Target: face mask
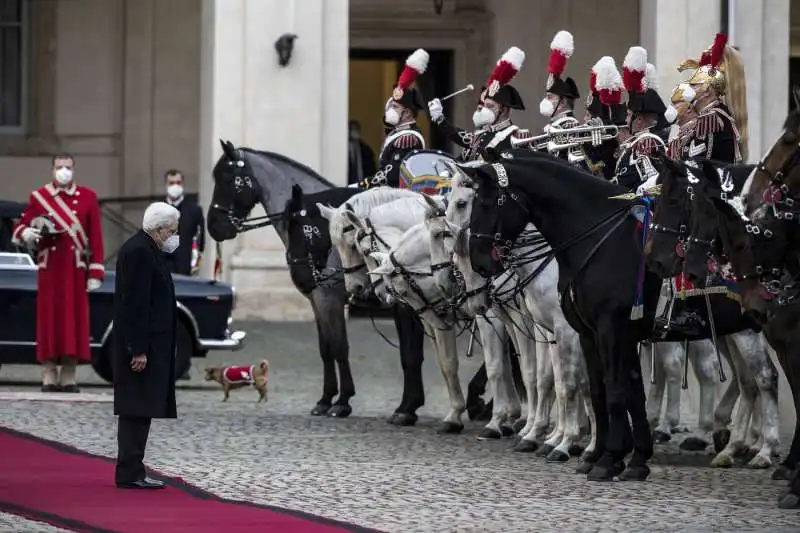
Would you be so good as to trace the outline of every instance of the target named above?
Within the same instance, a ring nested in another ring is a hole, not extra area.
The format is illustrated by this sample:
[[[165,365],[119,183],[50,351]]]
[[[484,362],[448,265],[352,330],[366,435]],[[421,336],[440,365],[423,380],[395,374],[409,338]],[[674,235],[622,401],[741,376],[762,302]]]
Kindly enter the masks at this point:
[[[59,168],[56,172],[55,177],[56,181],[61,185],[65,185],[71,182],[73,174],[72,170],[68,168]]]
[[[473,122],[475,127],[478,128],[489,125],[493,124],[496,119],[496,115],[490,108],[484,107],[479,110],[476,110],[473,115]]]
[[[385,111],[384,122],[389,125],[394,126],[398,124],[400,120],[400,116],[396,109],[390,108]]]
[[[555,106],[549,99],[545,98],[540,101],[539,108],[540,114],[548,118],[552,117],[555,111]]]
[[[165,240],[162,245],[162,250],[169,254],[173,254],[178,247],[180,243],[179,235],[175,234],[176,235],[172,235]]]
[[[175,199],[180,198],[183,194],[183,189],[182,185],[176,184],[167,186],[167,193],[170,198]]]

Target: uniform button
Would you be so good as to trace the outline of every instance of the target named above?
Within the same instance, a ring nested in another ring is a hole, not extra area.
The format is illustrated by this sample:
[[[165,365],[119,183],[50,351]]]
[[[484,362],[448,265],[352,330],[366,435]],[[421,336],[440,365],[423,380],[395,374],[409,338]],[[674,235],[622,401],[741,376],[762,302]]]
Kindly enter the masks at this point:
[[[77,196],[81,195],[80,194],[80,192],[78,191],[74,194]]]
[[[75,214],[76,214],[76,212],[73,208],[72,213]]]
[[[54,247],[53,245],[51,248],[52,251],[55,251],[56,249],[55,245]]]
[[[77,200],[73,200],[73,204],[75,205],[79,203],[78,202]]]

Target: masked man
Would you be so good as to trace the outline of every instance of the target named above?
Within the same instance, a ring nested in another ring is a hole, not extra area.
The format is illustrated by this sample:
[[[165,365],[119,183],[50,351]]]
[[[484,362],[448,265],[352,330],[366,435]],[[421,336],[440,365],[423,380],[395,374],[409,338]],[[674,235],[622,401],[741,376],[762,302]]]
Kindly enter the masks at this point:
[[[668,109],[657,92],[657,71],[652,64],[647,63],[647,52],[643,47],[630,47],[623,64],[623,81],[628,94],[628,127],[620,132],[622,143],[620,147],[621,152],[616,167],[616,182],[632,190],[651,187],[655,184],[658,173],[650,158],[660,154],[665,154],[669,128],[675,114],[665,115]]]
[[[622,95],[624,88],[622,77],[617,68],[613,58],[609,56],[603,56],[593,67],[590,76],[590,94],[587,98],[585,124],[592,125],[617,126],[620,130],[627,125],[627,108],[622,102]],[[610,180],[615,176],[616,164],[616,153],[620,144],[618,138],[614,137],[603,141],[599,144],[585,143],[582,148],[585,155],[584,164],[588,171]]]
[[[425,140],[416,123],[416,118],[420,110],[424,109],[424,102],[419,91],[411,86],[419,75],[424,73],[428,65],[429,55],[425,50],[419,49],[409,56],[394,88],[392,96],[388,99],[385,107],[384,122],[388,130],[379,155],[379,170],[375,175],[364,179],[360,186],[365,189],[386,185],[396,188],[401,186],[400,166],[405,157],[415,150],[425,149]]]
[[[709,159],[729,163],[740,163],[746,154],[746,140],[743,136],[747,130],[746,88],[743,69],[738,52],[727,44],[727,35],[717,34],[712,46],[702,54],[699,61],[687,60],[678,67],[679,71],[695,69],[694,73],[687,82],[680,84],[674,92],[671,99],[679,114],[679,122],[683,122],[675,147],[671,151],[674,158],[684,160],[695,158]],[[734,105],[729,107],[724,100]]]
[[[99,206],[95,192],[87,187],[76,185],[73,179],[75,164],[72,155],[64,154],[52,157],[52,182],[34,191],[12,237],[14,243],[35,249],[38,267],[37,280],[37,360],[43,367],[43,392],[79,392],[75,379],[76,364],[90,362],[90,325],[88,293],[100,287],[104,278],[103,245]]]
[[[490,148],[500,151],[511,149],[511,138],[524,138],[528,136],[528,132],[511,123],[511,110],[525,110],[524,104],[518,92],[510,83],[522,67],[525,59],[525,53],[517,47],[511,47],[500,59],[481,92],[480,98],[473,116],[474,132],[469,132],[454,126],[444,117],[442,105],[440,99],[435,99],[428,103],[431,121],[444,131],[448,139],[463,148],[459,159],[464,162],[482,159],[483,152]]]
[[[576,84],[572,77],[562,78],[567,62],[574,52],[574,40],[572,34],[567,31],[561,30],[554,37],[550,46],[551,53],[548,63],[548,75],[545,94],[539,105],[540,114],[549,120],[544,129],[546,134],[553,125],[563,129],[567,129],[579,125],[574,116],[575,99],[581,98]],[[563,149],[552,153],[563,159],[568,160],[569,149]]]

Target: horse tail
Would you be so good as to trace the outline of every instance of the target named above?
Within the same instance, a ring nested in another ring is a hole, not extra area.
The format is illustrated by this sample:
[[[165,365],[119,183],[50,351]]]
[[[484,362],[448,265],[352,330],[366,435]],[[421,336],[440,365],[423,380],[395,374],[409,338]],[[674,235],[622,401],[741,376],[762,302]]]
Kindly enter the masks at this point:
[[[744,66],[741,54],[732,45],[726,45],[724,52],[722,62],[720,66],[726,77],[726,103],[733,117],[740,136],[740,151],[743,164],[748,158],[748,116],[746,83]]]

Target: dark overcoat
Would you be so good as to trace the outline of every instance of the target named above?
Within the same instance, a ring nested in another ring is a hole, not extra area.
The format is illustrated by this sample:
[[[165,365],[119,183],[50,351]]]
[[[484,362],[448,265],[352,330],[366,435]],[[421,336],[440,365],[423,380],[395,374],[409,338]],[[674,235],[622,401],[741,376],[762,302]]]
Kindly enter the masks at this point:
[[[178,234],[180,239],[180,244],[173,254],[165,255],[165,261],[170,271],[177,274],[187,275],[191,274],[192,251],[193,241],[197,234],[198,240],[198,250],[202,255],[205,245],[205,224],[202,207],[184,198],[176,207],[180,213]]]
[[[177,320],[176,303],[172,278],[162,254],[154,240],[146,232],[140,231],[124,243],[120,249],[117,257],[113,336],[114,343],[113,358],[114,414],[130,417],[176,418],[175,377],[175,363]],[[135,373],[131,368],[132,356],[146,353],[147,361],[145,369]]]

